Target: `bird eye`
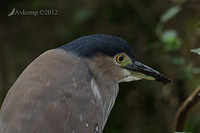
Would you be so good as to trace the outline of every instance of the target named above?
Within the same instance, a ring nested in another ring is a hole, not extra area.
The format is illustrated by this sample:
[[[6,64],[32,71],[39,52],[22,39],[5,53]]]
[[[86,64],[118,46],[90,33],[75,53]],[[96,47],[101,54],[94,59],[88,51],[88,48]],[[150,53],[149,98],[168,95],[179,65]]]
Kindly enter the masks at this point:
[[[120,63],[124,60],[125,56],[123,55],[119,55],[116,57],[116,61],[119,63]]]

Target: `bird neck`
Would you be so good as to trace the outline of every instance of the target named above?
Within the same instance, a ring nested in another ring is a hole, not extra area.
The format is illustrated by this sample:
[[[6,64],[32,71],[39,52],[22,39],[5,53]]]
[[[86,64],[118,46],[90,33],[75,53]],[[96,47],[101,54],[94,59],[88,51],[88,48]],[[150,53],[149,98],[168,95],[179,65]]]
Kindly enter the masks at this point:
[[[98,63],[92,62],[91,63],[88,59],[86,63],[85,63],[89,69],[90,72],[92,76],[91,82],[91,86],[92,90],[93,93],[96,98],[97,106],[100,106],[101,111],[102,110],[103,120],[103,124],[104,126],[106,122],[112,108],[115,102],[119,89],[118,83],[115,77],[113,77],[108,73],[104,72],[104,68],[100,67]]]
[[[96,95],[96,99],[97,105],[98,106],[99,106],[102,112],[103,122],[103,127],[105,126],[106,122],[115,102],[117,95],[119,91],[119,88],[118,83],[114,82],[109,82],[109,80],[103,79],[99,79],[93,78],[91,81],[91,86],[94,96]],[[98,93],[96,93],[97,91]],[[99,94],[97,95],[95,94]]]

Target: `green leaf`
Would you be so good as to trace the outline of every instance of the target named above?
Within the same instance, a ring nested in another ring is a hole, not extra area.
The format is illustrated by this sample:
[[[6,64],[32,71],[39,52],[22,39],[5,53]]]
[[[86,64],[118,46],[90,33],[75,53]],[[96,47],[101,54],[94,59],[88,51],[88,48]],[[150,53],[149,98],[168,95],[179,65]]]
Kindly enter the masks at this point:
[[[179,11],[180,13],[181,7],[182,6],[178,5],[176,6],[175,6],[170,9],[163,14],[160,19],[161,21],[161,22],[165,23],[166,22],[176,15]]]
[[[161,37],[162,41],[165,43],[172,43],[176,40],[177,36],[177,32],[174,30],[168,30],[164,32],[163,33]]]
[[[196,48],[198,49],[192,49],[191,52],[198,53],[196,54],[200,55],[200,48]]]
[[[161,41],[165,44],[165,48],[167,51],[171,51],[178,50],[181,46],[183,42],[178,36],[176,31],[174,30],[168,30],[164,32],[163,33],[161,36]]]

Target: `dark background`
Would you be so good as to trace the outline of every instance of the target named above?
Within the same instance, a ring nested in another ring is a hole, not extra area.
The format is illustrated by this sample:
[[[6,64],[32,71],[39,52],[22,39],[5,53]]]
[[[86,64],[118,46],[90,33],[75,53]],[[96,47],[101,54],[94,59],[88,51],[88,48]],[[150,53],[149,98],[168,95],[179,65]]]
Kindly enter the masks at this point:
[[[104,133],[168,133],[173,132],[173,125],[177,109],[183,102],[194,90],[200,83],[200,56],[189,51],[191,50],[200,47],[200,0],[102,0],[98,1],[90,0],[83,1],[79,0],[66,1],[62,0],[58,1],[36,0],[11,0],[9,1],[2,1],[0,5],[0,93],[0,106],[7,92],[20,74],[26,67],[30,63],[38,56],[46,50],[58,47],[67,43],[78,37],[98,33],[109,34],[119,36],[128,41],[134,49],[137,56],[137,60],[150,66],[165,74],[173,80],[172,84],[166,85],[157,82],[149,81],[140,81],[120,84],[120,91],[114,107],[105,128]],[[185,125],[185,131],[189,131],[196,133],[200,133],[200,104],[197,104],[189,113]],[[21,15],[7,16],[14,9],[22,11],[58,10],[58,15],[39,15],[35,16],[29,15]]]

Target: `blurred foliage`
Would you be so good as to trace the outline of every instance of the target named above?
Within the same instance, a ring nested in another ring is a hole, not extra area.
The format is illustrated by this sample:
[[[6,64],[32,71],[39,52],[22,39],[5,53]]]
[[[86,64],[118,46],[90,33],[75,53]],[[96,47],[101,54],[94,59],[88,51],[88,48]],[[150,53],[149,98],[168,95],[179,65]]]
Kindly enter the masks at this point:
[[[190,49],[197,49],[200,45],[200,0],[135,0],[108,0],[94,1],[90,0],[82,1],[78,0],[68,1],[61,0],[56,2],[43,0],[11,0],[9,1],[3,1],[0,9],[1,13],[0,24],[0,54],[0,103],[2,103],[7,92],[17,78],[27,65],[33,61],[38,56],[46,50],[58,47],[78,37],[96,33],[110,34],[122,37],[130,43],[135,50],[138,60],[152,67],[165,74],[173,80],[173,83],[169,85],[163,85],[159,83],[150,81],[140,81],[120,84],[120,91],[115,105],[111,113],[105,128],[104,133],[166,133],[173,132],[173,123],[176,112],[178,108],[192,91],[200,84],[200,67],[199,56],[190,52]],[[185,126],[185,130],[194,133],[200,132],[200,105],[198,104],[189,114]],[[53,9],[58,10],[58,16],[51,15],[47,16],[37,15],[39,16],[13,16],[7,17],[13,8],[20,10],[30,10]]]

